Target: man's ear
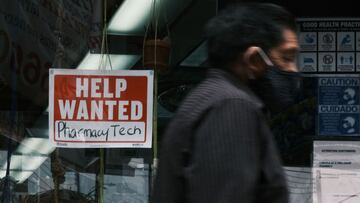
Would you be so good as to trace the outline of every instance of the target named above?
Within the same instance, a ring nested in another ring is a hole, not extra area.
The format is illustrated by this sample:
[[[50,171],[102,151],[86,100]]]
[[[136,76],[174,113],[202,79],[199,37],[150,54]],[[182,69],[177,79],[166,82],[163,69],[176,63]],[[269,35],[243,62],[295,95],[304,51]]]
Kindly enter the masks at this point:
[[[263,59],[261,57],[259,53],[260,52],[260,48],[255,46],[251,46],[244,52],[242,56],[243,62],[245,66],[244,68],[246,68],[250,76],[251,75],[253,77],[258,78],[262,76],[265,73],[267,66]]]

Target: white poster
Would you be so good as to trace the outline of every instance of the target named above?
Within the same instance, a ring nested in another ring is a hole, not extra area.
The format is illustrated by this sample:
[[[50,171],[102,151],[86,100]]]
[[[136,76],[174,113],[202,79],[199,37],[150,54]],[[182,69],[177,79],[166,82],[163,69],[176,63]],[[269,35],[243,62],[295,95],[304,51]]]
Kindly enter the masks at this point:
[[[313,203],[360,203],[360,141],[314,141],[313,168],[314,192],[313,199]]]

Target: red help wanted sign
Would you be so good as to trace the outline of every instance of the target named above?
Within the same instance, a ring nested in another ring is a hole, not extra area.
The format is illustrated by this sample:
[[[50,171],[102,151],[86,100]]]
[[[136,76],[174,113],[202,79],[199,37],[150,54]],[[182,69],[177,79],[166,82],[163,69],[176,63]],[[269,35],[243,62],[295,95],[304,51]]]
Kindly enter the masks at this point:
[[[49,138],[57,147],[77,147],[82,148],[115,147],[120,148],[137,147],[150,148],[152,140],[152,119],[153,97],[153,71],[136,71],[132,70],[110,71],[106,71],[50,69],[49,116]]]

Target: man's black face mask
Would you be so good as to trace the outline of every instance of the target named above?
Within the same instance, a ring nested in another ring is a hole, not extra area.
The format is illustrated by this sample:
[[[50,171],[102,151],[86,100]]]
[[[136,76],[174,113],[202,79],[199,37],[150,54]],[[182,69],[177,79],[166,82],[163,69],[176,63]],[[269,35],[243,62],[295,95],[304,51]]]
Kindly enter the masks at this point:
[[[252,80],[250,82],[250,86],[254,91],[262,100],[265,104],[268,109],[271,113],[275,114],[285,110],[295,104],[300,95],[301,82],[301,78],[299,72],[289,72],[283,71],[279,68],[272,64],[269,58],[264,53],[260,53],[261,57],[263,58],[267,65],[266,71],[263,77],[258,79]]]

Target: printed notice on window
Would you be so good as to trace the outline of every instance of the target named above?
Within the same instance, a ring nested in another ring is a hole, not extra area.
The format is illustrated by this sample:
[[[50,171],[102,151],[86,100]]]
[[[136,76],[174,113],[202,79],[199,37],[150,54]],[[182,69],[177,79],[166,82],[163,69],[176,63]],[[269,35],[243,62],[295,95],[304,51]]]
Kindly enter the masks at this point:
[[[360,141],[314,141],[313,173],[313,186],[314,188],[313,203],[356,203],[360,202]]]
[[[153,71],[137,71],[131,70],[123,71],[102,71],[50,69],[49,116],[49,138],[57,147],[88,148],[101,148],[114,147],[119,148],[123,147],[150,148],[152,139],[152,119],[153,97]]]

